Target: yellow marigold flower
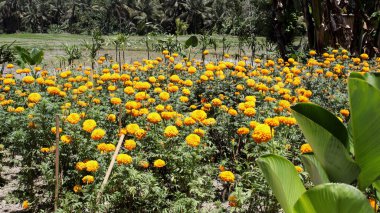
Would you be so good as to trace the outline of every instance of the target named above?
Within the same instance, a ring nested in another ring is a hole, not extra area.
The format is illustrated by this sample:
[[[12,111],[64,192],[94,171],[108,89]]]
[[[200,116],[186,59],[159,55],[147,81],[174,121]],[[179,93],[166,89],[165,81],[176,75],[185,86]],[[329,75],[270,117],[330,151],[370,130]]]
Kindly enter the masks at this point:
[[[230,182],[230,183],[234,182],[235,178],[234,174],[230,171],[222,171],[221,173],[220,171],[219,178],[222,180],[226,182]]]
[[[340,112],[343,116],[348,117],[350,113],[349,110],[345,109],[341,109]]]
[[[97,161],[93,160],[90,160],[85,163],[86,169],[86,171],[91,172],[95,172],[99,169],[99,165]]]
[[[145,161],[140,161],[139,164],[139,166],[145,169],[149,167],[149,162]]]
[[[157,123],[159,123],[162,119],[159,113],[153,112],[154,113],[149,113],[147,117],[148,122],[156,124]]]
[[[256,112],[256,110],[254,108],[250,107],[251,108],[247,108],[244,110],[244,114],[249,117],[251,117],[255,116]]]
[[[201,122],[207,118],[207,113],[205,111],[201,110],[197,110],[193,111],[190,115],[192,119],[193,118],[196,121]]]
[[[191,66],[188,68],[188,72],[191,74],[193,74],[197,71],[195,67]]]
[[[150,96],[145,92],[138,92],[135,96],[135,100],[137,101],[141,101],[149,98]]]
[[[72,137],[68,135],[62,135],[60,139],[61,139],[62,142],[66,144],[70,144],[72,141]]]
[[[277,118],[266,118],[264,121],[264,123],[270,126],[271,127],[275,127],[279,126],[280,122],[279,121]]]
[[[133,140],[125,140],[124,145],[124,146],[127,150],[131,151],[136,148],[136,142]]]
[[[82,182],[85,184],[90,184],[94,182],[94,177],[90,175],[87,175],[82,178]]]
[[[174,126],[169,126],[165,128],[164,133],[165,137],[171,138],[172,137],[176,137],[179,133],[178,129]]]
[[[47,88],[47,92],[51,95],[59,95],[61,91],[60,90],[58,87],[54,87],[52,86]]]
[[[133,160],[132,161],[132,157],[127,154],[118,154],[116,158],[117,163],[120,165],[120,164],[124,164],[126,165],[131,164]]]
[[[51,130],[52,133],[55,134],[56,134],[56,127],[52,127]],[[59,133],[63,132],[62,131],[62,128],[59,128]]]
[[[279,106],[280,106],[286,109],[289,109],[291,105],[289,101],[285,100],[280,100],[279,102]]]
[[[241,135],[245,135],[249,134],[250,129],[249,131],[249,129],[245,127],[242,127],[237,130],[237,134]]]
[[[76,193],[78,193],[82,191],[82,186],[80,185],[76,185],[73,187],[73,191]]]
[[[135,133],[134,135],[139,139],[141,139],[145,137],[146,135],[146,131],[143,129],[138,129]]]
[[[25,76],[22,80],[23,82],[27,84],[31,84],[34,83],[35,79],[31,76]]]
[[[122,100],[120,98],[114,97],[112,98],[111,98],[110,102],[114,105],[118,105],[122,103]]]
[[[128,101],[125,105],[125,106],[127,110],[138,109],[141,107],[141,103],[134,101]]]
[[[77,113],[72,113],[66,118],[66,122],[67,121],[72,124],[77,124],[80,120],[81,118],[79,114]]]
[[[86,164],[83,162],[77,162],[75,166],[75,168],[77,171],[81,171],[85,169],[86,169]]]
[[[19,113],[21,113],[25,111],[24,107],[17,107],[14,111],[14,112]]]
[[[211,101],[213,106],[221,106],[222,105],[222,101],[220,100],[221,99],[215,98]]]
[[[303,168],[299,166],[295,166],[296,171],[299,173],[303,172]]]
[[[300,149],[301,153],[304,154],[308,153],[312,153],[313,151],[310,145],[311,144],[305,143],[307,144],[303,144]]]
[[[114,114],[110,114],[107,116],[107,120],[111,122],[115,122],[116,120],[116,115]]]
[[[105,130],[99,128],[94,130],[93,131],[91,135],[91,138],[94,140],[100,140],[105,136],[106,132]]]
[[[133,89],[134,88],[129,86],[124,89],[124,93],[128,95],[131,95],[135,93],[135,90]]]
[[[43,153],[47,153],[51,150],[49,148],[43,147],[39,150]]]
[[[41,99],[42,98],[40,94],[38,93],[31,93],[30,95],[29,93],[28,100],[29,102],[34,103],[38,103]]]
[[[189,117],[187,117],[184,119],[184,123],[186,126],[190,126],[196,123],[196,122],[193,118]]]
[[[364,60],[370,59],[369,58],[368,54],[364,53],[359,56]]]
[[[183,66],[183,64],[181,63],[179,63],[174,66],[174,70],[181,70]]]
[[[95,120],[91,119],[87,119],[89,120],[85,120],[83,123],[83,130],[85,130],[85,131],[90,133],[91,132],[94,130],[97,125]]]
[[[238,113],[236,110],[231,108],[231,109],[228,110],[228,114],[232,116],[236,116]]]
[[[23,201],[22,206],[23,209],[25,209],[29,208],[29,204],[28,200],[24,200],[26,201]]]
[[[185,138],[187,144],[192,147],[196,147],[199,146],[201,138],[196,134],[189,134],[186,138],[186,140]]]
[[[368,200],[370,204],[370,205],[374,210],[376,213],[378,211],[379,207],[377,204],[377,203],[376,199],[372,198],[369,198]]]
[[[116,148],[114,144],[108,143],[107,145],[106,143],[105,150],[107,152],[111,152],[115,151]]]
[[[267,142],[272,139],[272,134],[270,126],[269,126],[266,124],[258,124],[255,128],[252,137],[256,143],[260,143]]]
[[[97,149],[102,152],[105,152],[107,148],[107,144],[105,143],[101,143],[97,145]]]
[[[111,86],[108,86],[107,90],[110,91],[116,91],[117,89],[117,87],[113,85],[109,85]]]
[[[209,118],[204,120],[203,119],[202,124],[203,124],[207,126],[211,126],[216,124],[216,120],[213,118]]]
[[[137,132],[136,131],[140,129],[139,125],[137,124],[128,124],[126,127],[127,133],[131,135],[133,135]]]
[[[154,161],[153,166],[157,168],[161,168],[165,166],[166,164],[166,162],[165,161],[161,159],[158,159]]]
[[[170,94],[166,92],[162,92],[159,94],[159,98],[163,101],[167,101],[170,97]]]

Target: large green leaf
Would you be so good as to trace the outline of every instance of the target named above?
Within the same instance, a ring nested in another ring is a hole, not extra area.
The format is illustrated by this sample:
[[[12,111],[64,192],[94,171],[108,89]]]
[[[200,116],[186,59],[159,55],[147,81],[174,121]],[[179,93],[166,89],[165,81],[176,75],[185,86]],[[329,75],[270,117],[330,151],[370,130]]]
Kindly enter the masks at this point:
[[[319,162],[315,157],[314,154],[305,154],[300,156],[307,172],[309,173],[311,181],[315,184],[313,185],[317,185],[330,182],[327,175],[322,166]]]
[[[325,184],[319,185],[309,190],[301,196],[294,206],[294,212],[301,213],[354,213],[372,213],[374,212],[365,196],[359,190],[352,186],[346,184],[329,183]]]
[[[306,191],[303,185],[293,164],[289,161],[283,157],[271,154],[265,155],[259,158],[257,162],[265,177],[277,199],[286,213],[291,213],[293,206],[302,194]]]
[[[351,113],[352,134],[355,152],[355,159],[361,170],[358,180],[359,180],[359,188],[364,189],[377,179],[380,175],[380,142],[380,136],[379,132],[380,122],[380,90],[375,86],[377,77],[373,76],[374,77],[367,76],[366,78],[370,83],[364,80],[357,78],[349,78],[349,94]]]
[[[189,37],[189,39],[187,39],[185,43],[185,47],[186,49],[190,47],[191,45],[191,47],[195,47],[198,46],[198,39],[197,37],[193,35],[194,36]]]
[[[309,103],[301,103],[292,107],[292,113],[306,138],[310,144],[317,160],[319,161],[326,172],[331,182],[335,182],[352,183],[357,177],[359,173],[359,167],[353,160],[349,154],[348,150],[349,146],[348,135],[347,130],[337,117],[323,108],[317,105]]]

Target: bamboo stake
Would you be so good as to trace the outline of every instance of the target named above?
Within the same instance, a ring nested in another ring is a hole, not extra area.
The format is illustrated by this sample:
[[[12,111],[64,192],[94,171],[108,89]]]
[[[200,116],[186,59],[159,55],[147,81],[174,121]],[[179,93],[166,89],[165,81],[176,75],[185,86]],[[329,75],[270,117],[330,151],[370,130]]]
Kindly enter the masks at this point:
[[[58,203],[59,185],[59,139],[60,141],[59,132],[59,115],[56,115],[56,138],[55,155],[55,177],[56,181],[55,192],[55,198],[54,211],[56,212],[58,208]]]
[[[97,196],[97,200],[96,203],[99,204],[100,200],[104,190],[106,184],[107,184],[109,177],[111,173],[117,156],[120,150],[122,142],[123,142],[125,136],[126,135],[122,134],[119,139],[116,149],[113,155],[109,166],[106,173],[105,177],[103,181],[100,189]]]

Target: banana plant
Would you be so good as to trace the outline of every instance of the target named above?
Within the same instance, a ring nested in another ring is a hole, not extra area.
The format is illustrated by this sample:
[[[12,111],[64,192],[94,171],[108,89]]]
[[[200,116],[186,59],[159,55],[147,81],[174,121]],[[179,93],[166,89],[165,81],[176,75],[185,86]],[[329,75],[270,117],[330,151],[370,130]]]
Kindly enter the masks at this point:
[[[273,192],[283,209],[287,213],[318,213],[322,212],[337,213],[349,213],[353,212],[370,213],[374,212],[365,196],[360,190],[350,185],[342,183],[326,183],[318,185],[308,190],[306,190],[293,164],[284,157],[272,154],[268,154],[260,157],[257,162]]]
[[[29,50],[19,46],[15,46],[15,49],[17,53],[17,57],[16,62],[20,67],[25,68],[26,66],[30,66],[29,67],[32,71],[33,69],[32,66],[40,65],[42,62],[44,58],[44,51],[40,49],[36,48],[34,48],[29,51]],[[33,70],[32,74],[33,77],[37,77],[37,73],[34,71]]]
[[[356,73],[351,73],[348,82],[348,86],[350,110],[350,118],[347,127],[332,113],[325,109],[312,103],[301,103],[292,107],[292,113],[295,118],[307,141],[311,145],[313,152],[300,156],[304,166],[315,186],[313,189],[306,191],[301,182],[292,164],[284,158],[277,156],[264,156],[259,159],[258,163],[275,195],[286,212],[373,212],[363,194],[359,190],[363,191],[371,186],[379,192],[380,188],[380,154],[380,136],[377,131],[380,124],[380,73],[367,73],[363,75]],[[350,185],[357,185],[357,189]]]

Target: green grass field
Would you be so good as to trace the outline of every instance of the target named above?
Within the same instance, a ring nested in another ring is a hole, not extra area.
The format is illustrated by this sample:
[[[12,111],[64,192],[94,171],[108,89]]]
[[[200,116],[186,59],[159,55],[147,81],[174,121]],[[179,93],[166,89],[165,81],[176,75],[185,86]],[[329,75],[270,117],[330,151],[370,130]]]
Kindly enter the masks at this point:
[[[45,63],[49,65],[59,65],[59,58],[65,57],[66,55],[63,49],[63,44],[74,45],[81,45],[85,40],[90,41],[92,36],[86,35],[64,34],[41,34],[22,33],[18,34],[0,34],[0,44],[15,42],[14,45],[30,48],[34,47],[42,49],[45,51]],[[130,44],[126,49],[126,62],[130,62],[135,60],[139,60],[147,57],[147,49],[145,45],[145,36],[129,36],[128,43]],[[104,36],[106,42],[99,54],[102,55],[106,54],[110,55],[114,55],[115,48],[111,41],[117,36],[113,35],[114,36]],[[239,53],[239,44],[238,37],[234,36],[228,36],[227,41],[230,45],[229,54],[233,55]],[[219,35],[213,35],[213,38],[216,40],[217,46],[216,52],[222,53],[222,42],[223,36]],[[165,38],[165,35],[161,35],[157,36],[151,36],[151,42],[153,43]],[[184,35],[182,36],[178,36],[178,41],[184,44],[186,40],[191,36],[189,35]],[[200,48],[195,48],[192,55],[200,56]],[[156,52],[152,52],[151,57],[161,56],[161,53]],[[249,56],[251,55],[249,50],[247,49],[247,45],[245,45],[245,54]],[[215,51],[212,46],[208,47],[212,56]],[[266,40],[259,36],[258,41],[264,42]],[[265,50],[258,50],[258,54],[265,52]],[[82,59],[86,59],[86,53],[84,53]]]

